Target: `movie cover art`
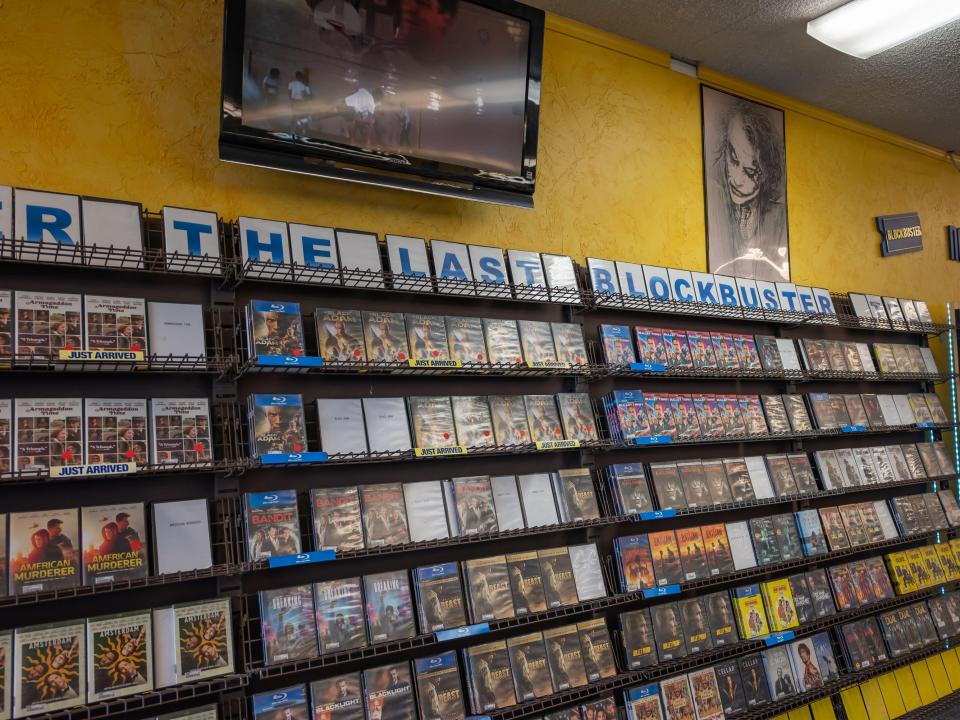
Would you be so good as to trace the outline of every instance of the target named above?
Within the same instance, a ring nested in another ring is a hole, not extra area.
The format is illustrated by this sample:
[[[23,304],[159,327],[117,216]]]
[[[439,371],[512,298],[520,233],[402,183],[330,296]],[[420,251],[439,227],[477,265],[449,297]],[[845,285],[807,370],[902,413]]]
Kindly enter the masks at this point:
[[[726,715],[733,715],[742,712],[747,708],[743,690],[743,686],[737,661],[734,659],[717,664],[714,668],[723,710]]]
[[[725,333],[710,333],[711,341],[718,363],[719,369],[740,370],[740,361],[736,350],[736,346],[732,335]]]
[[[729,595],[724,591],[718,591],[701,598],[706,612],[712,636],[714,646],[719,647],[734,644],[739,641],[736,622]]]
[[[758,564],[762,566],[778,562],[782,559],[776,529],[773,522],[772,517],[754,517],[748,521],[752,540]]]
[[[597,618],[576,624],[580,637],[581,653],[588,682],[595,682],[601,679],[612,677],[617,674],[609,631],[604,618]]]
[[[487,352],[490,363],[497,365],[518,365],[523,363],[523,353],[516,321],[514,320],[485,318],[482,320],[486,342]]]
[[[748,707],[753,707],[764,704],[769,703],[771,699],[763,662],[760,653],[753,653],[739,658],[739,668],[744,691],[744,696]]]
[[[709,573],[703,537],[699,527],[677,528],[676,534],[684,580],[688,582],[694,580],[708,577]]]
[[[735,395],[717,395],[717,402],[721,415],[721,420],[726,434],[732,436],[742,435],[746,433],[746,423],[740,409],[739,398]]]
[[[467,447],[491,447],[496,445],[495,435],[491,415],[490,407],[486,396],[452,396],[451,403],[456,433],[457,443]]]
[[[759,371],[763,369],[763,366],[755,340],[751,335],[734,335],[734,341],[741,369],[753,371]]]
[[[621,464],[608,466],[609,478],[616,488],[615,493],[621,513],[628,515],[633,515],[652,510],[653,506],[648,485],[642,464]]]
[[[89,683],[87,701],[92,702],[153,690],[153,669],[151,643],[151,612],[145,611],[89,619],[87,626],[87,663]]]
[[[259,592],[264,659],[266,666],[318,656],[316,617],[314,605],[313,590],[310,585],[300,585],[288,588],[266,590]]]
[[[694,367],[693,360],[690,351],[686,332],[681,330],[663,329],[661,333],[670,368],[686,369]]]
[[[86,350],[123,350],[143,352],[145,357],[149,355],[145,320],[146,314],[146,304],[143,298],[128,298],[85,295],[84,300]]]
[[[177,635],[177,649],[176,680],[178,684],[226,674],[233,672],[233,643],[229,599],[225,599],[174,606],[174,619]]]
[[[770,517],[774,530],[781,560],[786,561],[798,559],[804,557],[802,545],[793,513],[782,513]]]
[[[287,555],[293,555],[301,552],[297,496],[295,490],[280,490],[266,493],[246,493],[244,498],[248,552],[248,557],[251,562]]]
[[[473,622],[477,623],[514,617],[515,611],[510,581],[505,557],[503,555],[468,560],[463,563]]]
[[[490,480],[489,476],[469,476],[452,479],[453,491],[457,515],[457,519],[461,535],[495,532],[498,526]]]
[[[535,442],[560,440],[564,439],[562,424],[558,413],[556,400],[553,395],[524,395],[527,419],[532,439]]]
[[[130,503],[121,505],[82,507],[81,512],[83,567],[83,584],[96,586],[101,584],[146,577],[148,570],[145,516],[143,503]]]
[[[649,588],[656,587],[656,581],[648,536],[643,534],[616,538],[616,544],[617,554],[620,565],[620,573],[624,592],[632,592]]]
[[[147,413],[147,403],[145,399],[96,399],[86,398],[84,402],[85,410],[85,455],[87,464],[116,463],[135,463],[139,468],[148,464]]]
[[[448,346],[448,352],[450,359],[464,363],[486,363],[488,359],[481,318],[447,316],[445,320]]]
[[[410,359],[417,360],[449,360],[449,354],[445,320],[443,316],[438,316],[407,313],[404,317],[408,344],[410,352]]]
[[[724,523],[718,523],[701,527],[707,569],[710,577],[722,576],[733,572],[735,568]]]
[[[741,637],[745,640],[765,636],[770,633],[760,587],[756,585],[739,587],[734,590],[734,599],[740,633]]]
[[[600,515],[593,479],[589,469],[563,469],[558,472],[554,481],[557,500],[561,510],[561,516],[564,522],[576,522],[594,519],[598,519]]]
[[[360,672],[355,672],[314,681],[310,683],[310,694],[313,706],[313,720],[364,720],[364,701],[361,689],[361,679]]]
[[[573,605],[579,601],[573,569],[568,550],[564,547],[542,550],[538,551],[543,581],[544,595],[548,608]]]
[[[367,360],[371,362],[400,362],[405,363],[410,357],[410,351],[406,339],[404,317],[402,313],[379,311],[362,311],[362,318],[364,333],[364,338]]]
[[[15,291],[16,318],[15,337],[16,354],[39,359],[58,359],[60,349],[80,349],[82,345],[82,322],[81,318],[82,298],[80,294],[66,294],[39,292]]]
[[[680,675],[660,682],[660,690],[666,712],[666,720],[693,720],[696,716],[692,698],[690,692],[687,675]]]
[[[659,693],[659,687],[657,683],[652,683],[648,685],[630,688],[624,691],[628,718],[639,720],[664,720],[664,716]]]
[[[710,667],[691,672],[688,676],[692,695],[697,714],[698,720],[724,720],[724,712],[714,668]]]
[[[416,633],[408,573],[405,569],[363,576],[367,624],[370,642],[377,643],[398,640],[413,637]]]
[[[649,393],[644,395],[644,403],[651,434],[657,436],[666,436],[674,439],[678,438],[678,431],[677,422],[670,401],[670,396],[666,394],[657,394]]]
[[[682,461],[676,464],[683,489],[683,495],[689,507],[702,507],[712,503],[712,497],[704,475],[702,464],[700,460]],[[654,475],[663,475],[660,471]]]
[[[13,324],[12,320],[13,312],[12,291],[8,290],[0,290],[0,358],[4,358],[8,363],[13,354]]]
[[[702,369],[714,369],[718,368],[718,363],[709,334],[709,333],[690,331],[687,334],[692,360],[695,368]]]
[[[488,396],[496,444],[500,446],[508,446],[533,443],[528,423],[526,409],[523,396]]]
[[[626,365],[638,361],[631,338],[630,328],[626,326],[605,325],[600,325],[599,332],[604,361],[611,365]]]
[[[677,435],[679,439],[690,440],[699,439],[702,435],[697,416],[695,402],[691,395],[672,394],[671,399],[671,408],[677,424]]]
[[[766,462],[770,477],[775,490],[778,497],[791,496],[799,494],[797,485],[789,462],[785,454],[771,454],[766,456]]]
[[[598,440],[598,433],[592,409],[589,395],[585,393],[561,393],[556,396],[559,409],[564,438],[573,440],[588,441]]]
[[[667,530],[648,534],[653,563],[658,586],[662,586],[681,583],[683,579],[683,573],[680,561],[679,548],[674,530]]]
[[[252,300],[246,309],[248,341],[248,351],[251,357],[264,356],[301,356],[305,354],[301,313],[299,303],[261,300]]]
[[[362,317],[360,311],[353,310],[325,309],[318,308],[315,312],[319,351],[320,357],[326,362],[364,362],[366,358]]]
[[[0,635],[0,719],[9,720],[12,711],[11,704],[13,679],[12,674],[12,666],[14,661],[13,644],[13,631],[2,631]]]
[[[517,323],[524,357],[527,363],[549,363],[557,361],[557,355],[554,345],[553,336],[549,322],[526,320],[519,320]]]
[[[549,696],[554,692],[551,681],[543,637],[541,631],[529,634],[507,639],[507,649],[509,656],[517,699],[521,703],[537,698]]]
[[[450,397],[445,396],[418,396],[407,398],[416,447],[424,448],[453,447],[457,445],[457,437]]]
[[[657,328],[643,327],[634,327],[634,333],[640,362],[670,367],[670,361],[661,331]]]
[[[414,579],[416,587],[417,606],[421,631],[425,633],[463,626],[467,624],[464,600],[458,563],[453,562],[423,567],[414,569]]]
[[[321,653],[333,653],[360,648],[367,645],[363,599],[359,577],[355,577],[314,583],[314,601],[317,627]]]
[[[507,567],[517,615],[540,612],[547,609],[547,604],[544,592],[541,564],[537,551],[531,551],[506,555]]]
[[[644,608],[637,610],[620,614],[620,622],[628,669],[632,671],[654,665],[657,661],[653,629],[648,609]]]
[[[161,465],[180,464],[202,464],[209,463],[213,457],[211,443],[209,404],[207,398],[192,398],[180,399],[154,398],[150,401],[152,448],[151,458],[153,464]]]
[[[75,508],[40,512],[10,513],[9,518],[9,554],[10,562],[9,591],[12,596],[78,586],[81,582],[81,561],[79,547],[79,515]]]
[[[685,509],[688,505],[684,492],[681,477],[676,463],[653,463],[650,467],[657,498],[661,509]]]
[[[14,699],[13,716],[18,717],[59,710],[81,704],[85,701],[86,690],[85,657],[85,626],[83,621],[32,627],[17,630],[14,639],[14,652],[13,693]]]
[[[467,649],[467,669],[469,673],[469,684],[472,690],[473,710],[478,713],[486,713],[496,709],[513,706],[517,703],[508,650],[504,641],[476,645]]]
[[[352,486],[347,487],[315,488],[310,491],[310,499],[313,519],[314,541],[315,549],[355,550],[364,548],[358,488]]]
[[[455,651],[449,651],[444,653],[418,659],[414,663],[419,713],[419,720],[456,720],[464,717],[465,711],[462,697],[459,665]]]
[[[761,395],[760,398],[766,417],[768,427],[771,434],[781,434],[791,432],[790,426],[786,409],[782,398],[778,395]]]
[[[552,684],[557,692],[586,685],[587,681],[583,663],[579,634],[575,625],[560,626],[544,630],[544,638]]]
[[[364,530],[368,547],[409,543],[409,534],[401,483],[382,483],[361,486],[359,490]]]
[[[751,478],[749,469],[744,458],[727,458],[722,461],[705,461],[703,464],[715,504],[734,502],[746,502],[756,499],[756,495]]]
[[[279,689],[274,691],[255,694],[252,698],[253,714],[253,720],[310,720],[310,709],[306,693],[306,685],[301,684],[295,686]]]
[[[797,688],[791,665],[788,649],[782,646],[776,646],[761,652],[764,662],[772,701],[777,702],[797,693]]]
[[[12,438],[11,434],[12,422],[12,404],[10,399],[2,399],[0,402],[0,477],[7,476],[11,473],[12,467]]]
[[[796,627],[799,622],[795,604],[789,580],[787,577],[765,582],[762,586],[765,597],[765,603],[768,610],[768,617],[772,631],[782,631]]]
[[[758,396],[739,396],[738,399],[739,410],[743,419],[745,430],[747,434],[767,434],[769,431],[763,412],[763,408]]]
[[[725,432],[722,419],[718,405],[713,395],[694,395],[694,404],[702,437],[706,439],[723,437]]]
[[[363,684],[368,718],[375,718],[405,720],[414,720],[416,716],[415,709],[416,705],[408,660],[363,671]]]
[[[568,363],[573,367],[589,364],[589,358],[583,336],[583,329],[581,325],[574,323],[555,323],[550,323],[558,361]]]
[[[694,597],[678,601],[678,608],[680,613],[684,635],[684,639],[688,654],[694,654],[712,649],[713,645],[711,632],[702,599]]]
[[[16,470],[47,474],[56,469],[65,466],[83,465],[82,401],[78,398],[54,399],[32,399],[16,398],[15,403],[16,430],[14,452],[16,460]]]

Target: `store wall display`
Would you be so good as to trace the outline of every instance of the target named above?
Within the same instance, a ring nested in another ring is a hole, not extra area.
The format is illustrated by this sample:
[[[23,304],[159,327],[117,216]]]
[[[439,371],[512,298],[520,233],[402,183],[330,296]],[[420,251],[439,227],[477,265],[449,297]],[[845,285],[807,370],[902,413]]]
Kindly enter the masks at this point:
[[[710,271],[768,281],[790,281],[790,260],[786,200],[786,173],[784,111],[705,87],[701,91],[703,118],[703,156],[707,214],[708,264]]]

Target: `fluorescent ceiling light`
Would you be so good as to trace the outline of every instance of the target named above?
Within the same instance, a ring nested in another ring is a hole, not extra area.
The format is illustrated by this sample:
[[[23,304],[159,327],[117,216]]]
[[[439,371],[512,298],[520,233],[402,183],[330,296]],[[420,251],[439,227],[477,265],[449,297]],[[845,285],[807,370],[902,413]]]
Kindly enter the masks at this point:
[[[960,18],[960,0],[854,0],[808,23],[807,33],[819,41],[842,52],[863,59],[870,57]]]

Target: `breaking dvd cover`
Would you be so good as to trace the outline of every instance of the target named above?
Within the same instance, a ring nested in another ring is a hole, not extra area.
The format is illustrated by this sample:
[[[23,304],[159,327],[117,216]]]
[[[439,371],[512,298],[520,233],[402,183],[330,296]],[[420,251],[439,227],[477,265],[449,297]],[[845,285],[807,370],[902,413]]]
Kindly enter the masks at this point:
[[[150,610],[88,619],[86,640],[88,677],[87,701],[94,702],[153,690],[153,664],[151,615]]]
[[[293,587],[260,591],[261,629],[265,665],[271,665],[318,656],[316,619],[312,586],[307,584]]]
[[[248,341],[248,352],[251,358],[259,356],[301,356],[305,354],[302,321],[299,303],[262,300],[251,300],[246,310]]]
[[[314,602],[321,653],[331,653],[360,648],[367,645],[363,600],[359,576],[355,577],[314,583]]]
[[[83,584],[96,586],[106,583],[147,577],[148,570],[145,516],[143,503],[130,503],[121,505],[99,506],[86,506],[81,509],[82,550],[83,556]]]
[[[416,634],[408,574],[406,569],[363,576],[366,616],[370,642],[377,643],[403,639],[412,637]]]
[[[360,311],[356,310],[324,309],[318,308],[315,312],[320,357],[326,362],[362,362],[366,360],[362,317]]]

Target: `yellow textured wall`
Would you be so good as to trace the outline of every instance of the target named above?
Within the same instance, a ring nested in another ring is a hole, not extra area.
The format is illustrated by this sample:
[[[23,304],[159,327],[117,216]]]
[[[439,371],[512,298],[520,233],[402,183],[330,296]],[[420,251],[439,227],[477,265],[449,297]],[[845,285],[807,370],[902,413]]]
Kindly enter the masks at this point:
[[[546,39],[539,184],[533,212],[375,189],[222,163],[217,160],[221,0],[68,0],[63,3],[9,0],[0,5],[0,26],[6,29],[0,61],[4,105],[0,117],[0,182],[91,195],[140,200],[151,210],[167,204],[216,210],[228,219],[241,214],[565,253],[581,259],[586,255],[703,269],[705,260],[698,81],[664,68],[667,56],[552,18]],[[799,283],[924,298],[936,306],[955,299],[960,269],[945,260],[944,225],[960,222],[960,175],[946,160],[840,126],[795,102],[787,112],[788,203],[794,279]],[[918,209],[928,237],[923,254],[881,260],[874,215]],[[760,98],[777,103],[777,97],[752,89]],[[706,73],[704,77],[724,85],[725,79]]]

